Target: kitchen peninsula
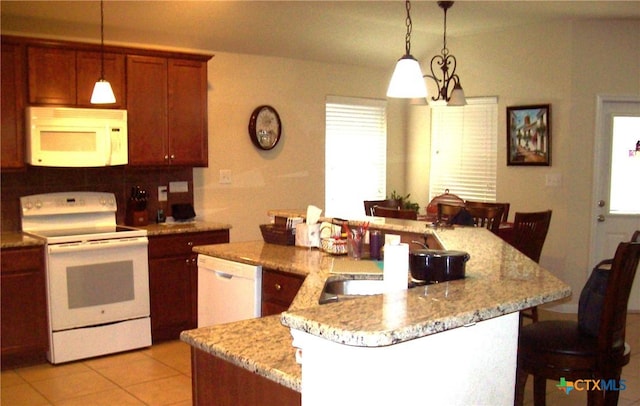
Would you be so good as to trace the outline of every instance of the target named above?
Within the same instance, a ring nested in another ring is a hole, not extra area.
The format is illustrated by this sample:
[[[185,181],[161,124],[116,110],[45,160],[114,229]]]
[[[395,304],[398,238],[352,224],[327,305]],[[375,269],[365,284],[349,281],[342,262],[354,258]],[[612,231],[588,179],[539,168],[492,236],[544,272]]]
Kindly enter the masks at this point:
[[[300,392],[303,405],[322,404],[338,396],[342,404],[406,404],[416,398],[437,403],[503,404],[512,402],[517,344],[518,314],[520,310],[568,297],[572,293],[567,285],[485,229],[458,227],[451,229],[433,229],[423,222],[391,219],[374,219],[371,226],[390,233],[426,234],[444,248],[468,251],[471,255],[465,279],[320,306],[318,299],[325,281],[330,276],[335,258],[316,249],[267,244],[260,241],[195,247],[194,252],[245,263],[261,265],[265,268],[307,276],[288,311],[280,315],[185,331],[180,338],[192,346],[194,402],[202,404],[221,395],[215,372],[201,373],[211,360],[222,361],[291,392]],[[296,364],[296,347],[300,349],[302,365]],[[263,404],[285,404],[262,399]]]

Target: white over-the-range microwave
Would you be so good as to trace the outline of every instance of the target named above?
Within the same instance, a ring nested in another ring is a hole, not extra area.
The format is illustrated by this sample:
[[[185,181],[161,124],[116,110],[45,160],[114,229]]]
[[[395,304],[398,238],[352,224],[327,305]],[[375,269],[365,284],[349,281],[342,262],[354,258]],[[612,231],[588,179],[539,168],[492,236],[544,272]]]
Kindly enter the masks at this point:
[[[26,163],[36,166],[67,167],[96,167],[128,164],[127,123],[127,111],[116,109],[99,109],[48,107],[26,107],[27,146],[26,153]]]

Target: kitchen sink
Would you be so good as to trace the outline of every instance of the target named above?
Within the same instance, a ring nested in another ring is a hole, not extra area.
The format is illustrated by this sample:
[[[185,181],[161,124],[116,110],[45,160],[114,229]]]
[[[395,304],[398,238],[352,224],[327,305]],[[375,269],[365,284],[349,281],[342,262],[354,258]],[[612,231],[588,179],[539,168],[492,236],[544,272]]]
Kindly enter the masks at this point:
[[[382,294],[384,290],[382,279],[348,279],[334,278],[330,277],[326,281],[320,296],[319,303],[323,304],[345,300],[368,295]]]

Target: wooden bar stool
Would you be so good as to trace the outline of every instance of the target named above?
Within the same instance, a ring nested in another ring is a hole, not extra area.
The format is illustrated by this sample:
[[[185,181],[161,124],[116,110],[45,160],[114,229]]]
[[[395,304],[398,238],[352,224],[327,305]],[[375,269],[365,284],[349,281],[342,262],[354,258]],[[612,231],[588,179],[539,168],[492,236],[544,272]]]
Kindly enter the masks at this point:
[[[560,381],[563,377],[566,383],[578,380],[602,380],[619,384],[622,367],[630,362],[630,347],[625,341],[625,333],[627,309],[632,284],[640,259],[640,242],[619,243],[608,274],[605,293],[596,336],[586,333],[579,322],[584,315],[578,314],[579,321],[561,320],[541,321],[521,327],[519,337],[515,398],[515,405],[523,405],[524,389],[528,374],[534,375],[534,404],[538,406],[545,405],[546,379]],[[620,394],[617,390],[588,390],[588,405],[616,405]]]

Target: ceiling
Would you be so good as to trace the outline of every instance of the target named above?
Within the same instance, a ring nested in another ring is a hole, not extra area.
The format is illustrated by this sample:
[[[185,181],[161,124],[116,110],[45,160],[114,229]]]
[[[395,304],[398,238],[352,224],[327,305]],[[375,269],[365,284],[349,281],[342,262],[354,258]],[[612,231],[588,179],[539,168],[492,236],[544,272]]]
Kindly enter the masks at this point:
[[[105,21],[105,44],[132,44],[175,49],[256,54],[385,68],[390,68],[404,52],[406,11],[403,0],[387,1],[168,1],[141,0],[134,1],[106,0],[104,5]],[[447,39],[544,21],[582,19],[636,19],[640,22],[640,1],[491,1],[457,1],[447,14]],[[100,7],[98,1],[13,1],[1,0],[1,33],[100,42]],[[443,13],[435,1],[413,1],[411,5],[412,26],[411,53],[418,59],[428,58],[442,47]]]

